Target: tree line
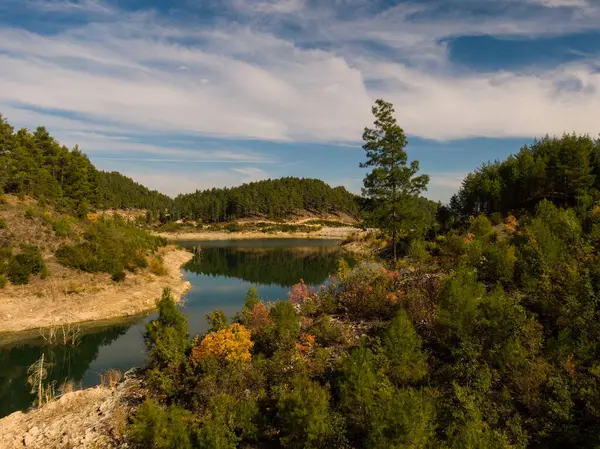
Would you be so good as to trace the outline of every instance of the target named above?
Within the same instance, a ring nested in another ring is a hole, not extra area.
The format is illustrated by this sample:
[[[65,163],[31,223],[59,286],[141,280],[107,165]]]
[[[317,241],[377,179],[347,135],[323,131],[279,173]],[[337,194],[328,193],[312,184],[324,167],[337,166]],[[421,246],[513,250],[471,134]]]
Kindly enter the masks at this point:
[[[561,137],[545,137],[521,148],[519,152],[502,161],[496,161],[484,164],[476,170],[466,176],[458,193],[452,197],[450,204],[452,210],[460,214],[467,215],[499,212],[503,214],[513,213],[517,215],[523,212],[532,212],[541,200],[546,199],[562,207],[589,208],[600,196],[600,139],[594,139],[586,135],[565,134]]]
[[[85,154],[76,146],[71,150],[61,144],[42,126],[38,127],[32,132],[26,129],[15,130],[0,113],[0,187],[6,193],[20,194],[29,196],[83,216],[92,208],[152,208],[156,209],[168,207],[172,200],[167,196],[151,190],[116,172],[107,173],[96,169]]]
[[[247,217],[266,217],[274,219],[288,218],[300,211],[307,211],[319,214],[336,213],[345,213],[356,217],[359,211],[357,197],[342,187],[331,187],[321,180],[307,178],[285,177],[280,179],[271,179],[244,184],[238,187],[228,188],[215,188],[177,196],[174,200],[172,211],[172,215],[174,219],[184,218],[194,220],[201,220],[205,222],[217,222],[230,221]]]

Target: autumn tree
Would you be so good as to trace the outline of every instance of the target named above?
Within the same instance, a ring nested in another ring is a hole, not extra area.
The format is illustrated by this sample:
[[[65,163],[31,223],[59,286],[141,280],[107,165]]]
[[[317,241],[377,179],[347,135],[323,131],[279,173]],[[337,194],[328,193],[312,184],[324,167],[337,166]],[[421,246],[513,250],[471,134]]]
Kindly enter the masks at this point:
[[[379,98],[372,109],[375,119],[373,128],[365,128],[363,135],[363,148],[366,152],[367,161],[359,165],[363,168],[372,168],[371,172],[364,178],[363,194],[371,200],[373,206],[371,221],[381,229],[387,231],[391,237],[395,260],[397,259],[396,244],[399,233],[408,234],[418,234],[424,226],[422,209],[418,207],[418,198],[426,188],[430,178],[426,175],[415,176],[419,170],[419,162],[415,160],[409,163],[406,151],[407,139],[402,128],[398,125],[394,115],[393,105]]]

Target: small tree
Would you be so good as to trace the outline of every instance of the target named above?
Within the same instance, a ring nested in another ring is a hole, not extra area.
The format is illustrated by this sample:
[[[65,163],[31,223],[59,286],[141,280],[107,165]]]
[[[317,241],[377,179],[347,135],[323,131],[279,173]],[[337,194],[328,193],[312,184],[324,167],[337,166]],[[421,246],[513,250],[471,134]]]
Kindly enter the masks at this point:
[[[363,135],[363,147],[367,155],[367,161],[359,165],[363,168],[373,167],[372,171],[364,179],[363,195],[367,196],[373,204],[372,219],[374,224],[391,235],[395,261],[397,259],[396,248],[397,237],[399,232],[416,233],[423,230],[423,212],[418,206],[418,197],[426,188],[430,178],[426,175],[415,176],[419,169],[419,163],[415,160],[408,165],[408,158],[404,149],[407,144],[406,136],[394,117],[394,109],[391,103],[378,99],[372,109],[375,119],[374,128],[365,128]]]

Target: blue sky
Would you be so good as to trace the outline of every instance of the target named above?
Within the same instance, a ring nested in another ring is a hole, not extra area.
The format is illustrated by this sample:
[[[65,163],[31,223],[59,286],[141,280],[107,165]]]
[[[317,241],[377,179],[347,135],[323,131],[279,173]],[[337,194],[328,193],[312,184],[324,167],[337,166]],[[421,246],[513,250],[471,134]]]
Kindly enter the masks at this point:
[[[598,135],[600,123],[600,0],[221,0],[0,0],[0,111],[14,126],[33,128],[42,123],[69,148],[78,143],[100,169],[120,171],[147,185],[171,195],[216,186],[229,186],[260,179],[287,176],[316,177],[358,193],[365,173],[357,166],[365,159],[360,140],[363,128],[371,124],[370,106],[380,96],[395,104],[398,121],[409,136],[408,157],[418,159],[431,180],[427,197],[447,202],[464,175],[486,161],[505,157],[536,137],[574,132]]]

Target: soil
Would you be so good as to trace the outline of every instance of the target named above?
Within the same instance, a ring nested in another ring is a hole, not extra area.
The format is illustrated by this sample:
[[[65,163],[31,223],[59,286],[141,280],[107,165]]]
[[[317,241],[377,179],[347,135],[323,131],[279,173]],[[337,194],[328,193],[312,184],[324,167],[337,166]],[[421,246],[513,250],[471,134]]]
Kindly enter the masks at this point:
[[[258,231],[240,232],[206,231],[182,232],[156,233],[154,234],[165,238],[170,241],[218,240],[237,240],[275,238],[307,238],[330,239],[343,239],[349,235],[358,231],[355,227],[324,227],[317,231],[311,232],[262,232]]]
[[[34,279],[29,285],[21,286],[8,285],[0,291],[0,342],[5,343],[22,337],[17,332],[39,329],[51,329],[99,320],[104,320],[137,315],[153,309],[164,288],[169,287],[177,301],[190,289],[190,282],[184,281],[180,267],[192,258],[192,253],[171,246],[160,249],[167,272],[165,276],[157,276],[146,270],[133,274],[128,274],[125,280],[119,283],[113,282],[108,274],[96,274],[82,273],[62,267],[51,260],[47,261],[51,274],[46,280]]]
[[[87,448],[91,449],[126,447],[123,443],[127,418],[143,400],[146,395],[139,376],[126,374],[126,378],[112,387],[102,386],[67,393],[40,408],[25,412],[16,412],[0,420],[0,447],[4,449],[31,448],[35,449],[62,448]]]

